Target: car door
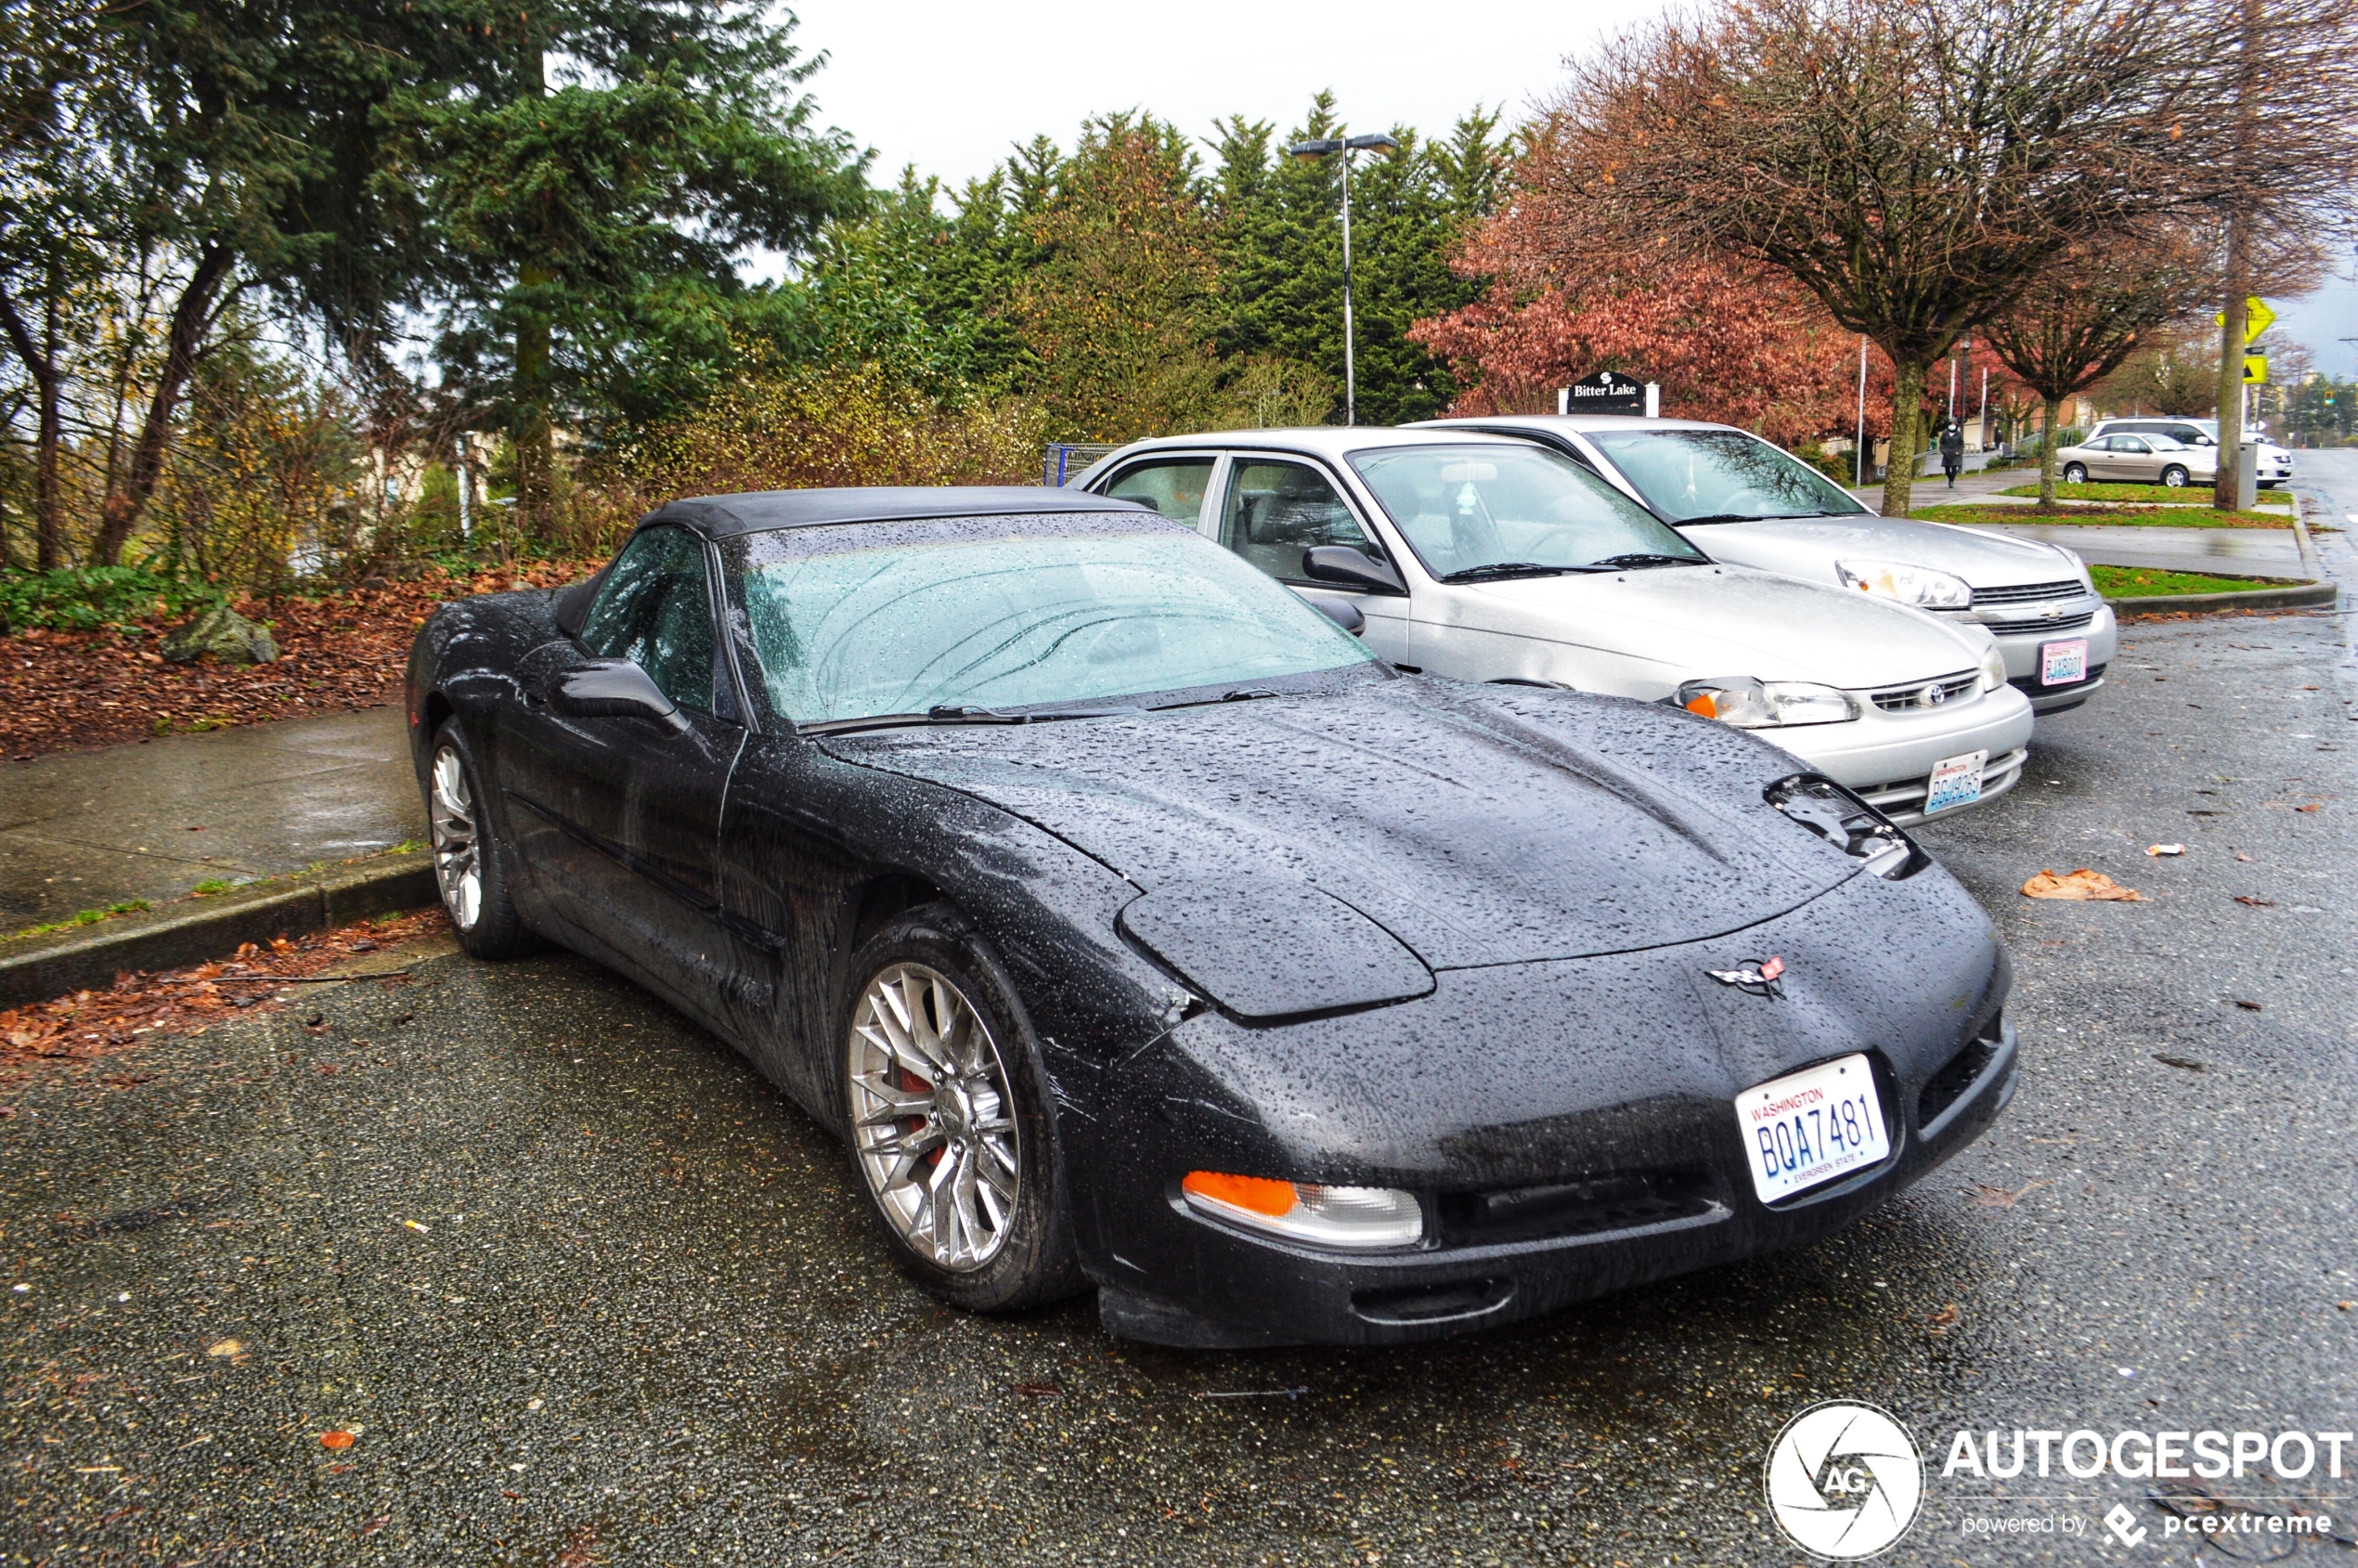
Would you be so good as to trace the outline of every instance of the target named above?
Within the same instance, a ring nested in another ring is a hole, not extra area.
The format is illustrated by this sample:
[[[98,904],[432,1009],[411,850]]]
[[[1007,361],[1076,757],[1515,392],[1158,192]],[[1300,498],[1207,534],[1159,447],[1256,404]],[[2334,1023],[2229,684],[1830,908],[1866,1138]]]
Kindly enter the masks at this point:
[[[2150,440],[2139,435],[2120,435],[2112,438],[2113,477],[2124,482],[2153,482],[2158,479],[2159,462]]]
[[[601,956],[709,1023],[718,1020],[734,971],[721,925],[718,865],[720,821],[731,772],[746,736],[734,691],[717,657],[711,570],[704,542],[681,528],[642,528],[610,569],[577,641],[539,651],[525,672],[528,704],[558,744],[511,748],[516,777],[511,792],[542,825],[522,844],[539,888],[563,920],[606,951]],[[601,658],[636,663],[679,710],[671,723],[642,717],[579,717],[564,713],[550,695],[567,672]]]
[[[1356,605],[1367,622],[1362,641],[1380,657],[1396,664],[1407,658],[1410,603],[1406,595],[1362,591],[1308,577],[1302,564],[1308,550],[1325,545],[1351,548],[1399,572],[1397,562],[1369,529],[1322,467],[1303,458],[1252,451],[1230,453],[1219,511],[1218,543],[1299,591],[1344,598]]]

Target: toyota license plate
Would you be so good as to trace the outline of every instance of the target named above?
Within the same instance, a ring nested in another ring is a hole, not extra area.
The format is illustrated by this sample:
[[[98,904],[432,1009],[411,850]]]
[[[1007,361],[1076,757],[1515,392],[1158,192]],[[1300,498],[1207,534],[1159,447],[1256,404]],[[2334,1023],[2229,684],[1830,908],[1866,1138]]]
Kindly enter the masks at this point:
[[[1930,773],[1924,810],[1927,816],[1947,810],[1973,803],[1981,797],[1983,771],[1988,754],[1985,749],[1937,761]]]
[[[2083,638],[2046,642],[2041,645],[2041,682],[2043,687],[2078,683],[2087,680],[2087,640]]]
[[[1868,1056],[1854,1054],[1756,1085],[1734,1101],[1757,1196],[1771,1204],[1856,1171],[1872,1167],[1888,1156],[1891,1146]]]

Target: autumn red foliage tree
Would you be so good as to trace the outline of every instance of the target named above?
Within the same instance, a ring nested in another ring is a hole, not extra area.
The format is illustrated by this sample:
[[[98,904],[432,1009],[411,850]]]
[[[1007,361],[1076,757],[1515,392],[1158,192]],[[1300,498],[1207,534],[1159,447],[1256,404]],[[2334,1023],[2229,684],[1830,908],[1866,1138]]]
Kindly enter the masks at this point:
[[[1548,245],[1546,186],[1534,180],[1504,213],[1487,224],[1458,261],[1462,271],[1495,279],[1485,298],[1411,329],[1410,338],[1450,365],[1468,388],[1453,412],[1553,412],[1556,387],[1608,369],[1661,384],[1664,414],[1736,423],[1788,446],[1830,434],[1851,434],[1857,423],[1859,339],[1837,327],[1811,295],[1775,274],[1734,263],[1665,259],[1649,267],[1586,265]],[[1892,372],[1886,357],[1871,354],[1868,416],[1870,437],[1886,432]]]

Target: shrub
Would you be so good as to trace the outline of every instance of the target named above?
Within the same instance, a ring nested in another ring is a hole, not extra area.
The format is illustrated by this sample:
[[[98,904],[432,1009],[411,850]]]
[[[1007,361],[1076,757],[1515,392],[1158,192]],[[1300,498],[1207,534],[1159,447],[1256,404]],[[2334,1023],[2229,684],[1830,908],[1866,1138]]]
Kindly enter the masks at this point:
[[[57,569],[43,574],[16,568],[0,572],[0,628],[15,631],[36,627],[56,630],[93,630],[110,625],[156,618],[179,619],[221,602],[225,595],[201,579],[154,571],[145,565]]]

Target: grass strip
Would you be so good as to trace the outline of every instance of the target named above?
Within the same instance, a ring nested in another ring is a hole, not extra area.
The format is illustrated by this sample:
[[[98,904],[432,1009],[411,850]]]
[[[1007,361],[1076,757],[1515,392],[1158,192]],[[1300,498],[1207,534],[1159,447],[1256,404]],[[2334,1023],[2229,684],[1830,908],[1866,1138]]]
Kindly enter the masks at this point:
[[[2283,512],[2241,512],[2223,513],[2202,508],[2119,507],[2041,512],[2030,508],[1987,503],[1960,503],[1920,507],[1909,514],[1919,520],[1964,525],[2002,525],[2131,526],[2204,528],[2233,527],[2291,530],[2290,513]]]
[[[2285,586],[2281,580],[2233,577],[2154,569],[2092,564],[2089,569],[2097,590],[2108,599],[2170,595],[2251,591]]]
[[[2090,501],[2169,501],[2191,504],[2208,488],[2208,485],[2173,487],[2154,484],[2115,482],[2059,483],[2055,486],[2057,499]],[[1999,490],[2001,496],[2035,498],[2041,493],[2037,483]],[[2289,504],[2289,493],[2284,493]]]

